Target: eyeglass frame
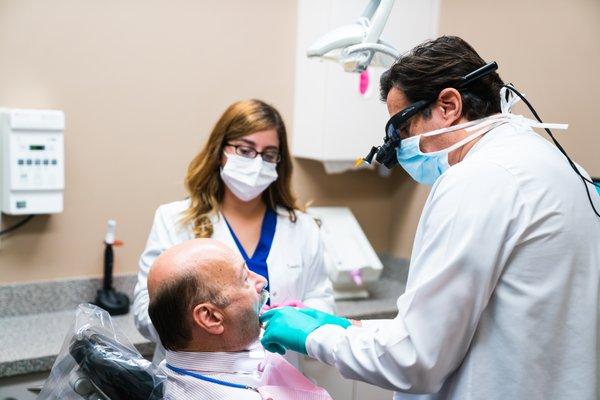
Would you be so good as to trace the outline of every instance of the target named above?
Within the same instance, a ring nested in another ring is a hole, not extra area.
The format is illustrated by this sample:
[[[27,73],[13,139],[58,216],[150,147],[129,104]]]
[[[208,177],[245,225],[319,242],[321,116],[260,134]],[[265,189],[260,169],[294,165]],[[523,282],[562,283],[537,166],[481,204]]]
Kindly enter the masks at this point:
[[[270,149],[260,152],[254,148],[250,146],[242,144],[233,144],[229,142],[223,147],[232,146],[235,150],[235,154],[245,158],[254,159],[259,155],[260,155],[263,161],[276,164],[280,162],[282,158],[281,154],[279,150]],[[263,155],[266,153],[268,154],[269,151],[272,151],[273,153],[277,152],[277,161],[269,161],[264,159]],[[252,151],[255,153],[253,157],[248,157],[239,153],[238,152],[238,148],[242,147]]]

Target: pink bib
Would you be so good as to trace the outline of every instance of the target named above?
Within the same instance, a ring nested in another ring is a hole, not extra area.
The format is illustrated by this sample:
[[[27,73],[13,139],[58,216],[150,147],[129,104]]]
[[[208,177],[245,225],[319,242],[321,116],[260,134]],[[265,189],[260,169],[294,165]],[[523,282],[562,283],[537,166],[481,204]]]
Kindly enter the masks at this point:
[[[264,400],[333,400],[326,390],[315,385],[282,357],[276,354],[268,353],[266,357],[265,364],[261,380],[261,384],[257,389]]]

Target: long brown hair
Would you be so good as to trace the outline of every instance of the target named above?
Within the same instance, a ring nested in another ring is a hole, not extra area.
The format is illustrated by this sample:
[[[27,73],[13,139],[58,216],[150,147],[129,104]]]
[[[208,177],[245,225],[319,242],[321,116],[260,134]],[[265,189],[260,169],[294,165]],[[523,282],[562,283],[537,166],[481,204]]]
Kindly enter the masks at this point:
[[[185,182],[185,186],[189,194],[191,203],[189,208],[184,212],[181,222],[183,226],[192,225],[195,237],[212,237],[213,228],[210,218],[210,214],[219,210],[223,197],[224,189],[220,174],[221,161],[224,147],[228,142],[253,133],[274,128],[278,134],[281,159],[277,165],[278,178],[262,194],[263,200],[270,209],[275,210],[277,206],[286,209],[292,222],[296,221],[296,210],[300,210],[296,197],[292,194],[291,185],[292,163],[288,145],[286,128],[279,112],[273,107],[260,100],[253,99],[235,102],[228,107],[213,128],[208,140],[202,149],[189,164]]]

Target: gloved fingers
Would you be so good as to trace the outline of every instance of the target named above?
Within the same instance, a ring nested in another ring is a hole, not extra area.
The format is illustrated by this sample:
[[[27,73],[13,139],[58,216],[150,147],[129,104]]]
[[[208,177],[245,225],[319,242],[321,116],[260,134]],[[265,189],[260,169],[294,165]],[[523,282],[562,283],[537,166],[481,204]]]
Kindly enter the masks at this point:
[[[281,355],[284,355],[286,352],[286,348],[276,343],[271,343],[266,346],[263,347],[268,351],[273,353],[277,353]]]
[[[319,314],[322,314],[322,312],[312,308],[303,308],[298,311],[313,318],[318,319]]]
[[[272,309],[267,311],[266,312],[259,316],[259,322],[264,325],[268,323],[271,318],[273,318],[278,310]]]
[[[286,351],[285,347],[275,341],[275,338],[270,333],[266,332],[261,340],[261,343],[263,346],[267,351],[284,355]]]

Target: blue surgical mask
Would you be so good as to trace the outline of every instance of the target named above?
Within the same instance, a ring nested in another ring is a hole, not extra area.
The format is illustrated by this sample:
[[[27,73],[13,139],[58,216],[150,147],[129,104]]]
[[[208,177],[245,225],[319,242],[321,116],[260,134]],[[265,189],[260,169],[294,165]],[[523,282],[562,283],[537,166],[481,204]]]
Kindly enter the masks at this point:
[[[420,184],[432,185],[449,167],[447,152],[422,153],[420,149],[420,142],[421,134],[402,140],[401,145],[396,151],[398,162],[411,177]]]
[[[472,121],[462,124],[440,129],[403,139],[400,146],[396,150],[397,159],[399,163],[412,178],[419,183],[429,185],[433,185],[438,178],[450,167],[448,160],[448,154],[484,134],[495,127],[505,122],[503,115],[492,115],[494,116]],[[428,137],[456,131],[458,130],[465,130],[469,135],[453,145],[445,149],[434,152],[424,153],[420,150],[420,143],[421,137]]]

